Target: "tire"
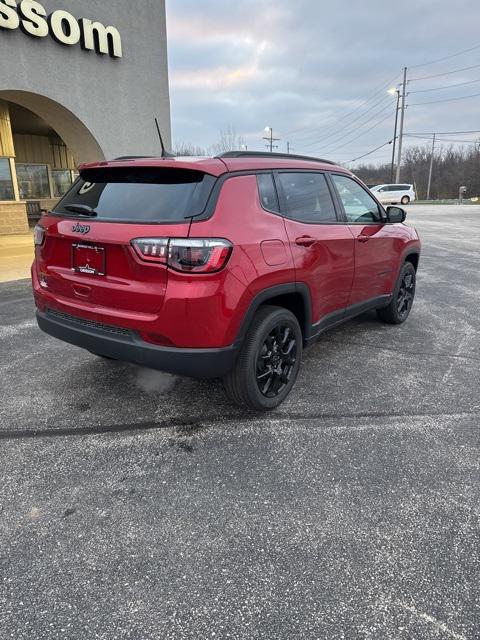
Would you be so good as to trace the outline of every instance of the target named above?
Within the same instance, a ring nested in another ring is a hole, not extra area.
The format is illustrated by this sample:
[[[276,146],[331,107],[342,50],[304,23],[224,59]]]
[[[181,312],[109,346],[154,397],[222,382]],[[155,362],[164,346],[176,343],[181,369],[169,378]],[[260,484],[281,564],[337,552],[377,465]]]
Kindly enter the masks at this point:
[[[394,289],[392,299],[388,306],[377,310],[377,314],[380,320],[389,324],[400,324],[406,321],[410,313],[414,300],[416,284],[416,274],[415,269],[410,262],[406,262],[403,266],[401,270]]]
[[[401,204],[406,205],[408,205],[410,201],[410,197],[408,196],[403,196],[401,199]]]
[[[294,386],[300,366],[303,346],[303,337],[297,318],[288,310],[280,307],[265,305],[258,310],[247,333],[235,366],[223,379],[225,390],[230,399],[240,406],[247,407],[255,411],[267,411],[278,407],[286,398]]]

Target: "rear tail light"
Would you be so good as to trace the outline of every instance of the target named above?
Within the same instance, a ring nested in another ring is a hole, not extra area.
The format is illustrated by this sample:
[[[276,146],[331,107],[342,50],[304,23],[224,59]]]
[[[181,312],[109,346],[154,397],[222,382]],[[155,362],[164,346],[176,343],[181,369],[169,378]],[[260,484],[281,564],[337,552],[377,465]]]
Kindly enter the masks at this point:
[[[168,238],[141,238],[132,241],[132,244],[139,257],[146,261],[161,263],[167,264],[168,250]]]
[[[221,270],[226,264],[232,252],[233,246],[229,241],[223,239],[201,238],[182,239],[178,238],[142,238],[131,241],[138,256],[145,261],[165,264],[174,270],[191,273],[211,273]]]
[[[42,246],[44,242],[45,238],[45,228],[40,225],[36,225],[34,229],[34,242],[35,246]]]
[[[171,239],[169,245],[168,266],[179,271],[194,272],[214,272],[223,268],[228,260],[232,250],[232,244],[226,240],[220,239]]]

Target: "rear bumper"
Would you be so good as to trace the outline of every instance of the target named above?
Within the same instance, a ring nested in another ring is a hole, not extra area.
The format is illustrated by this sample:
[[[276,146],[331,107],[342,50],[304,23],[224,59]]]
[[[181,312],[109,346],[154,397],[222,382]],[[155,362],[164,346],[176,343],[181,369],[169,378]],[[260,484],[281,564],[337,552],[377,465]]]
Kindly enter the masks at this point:
[[[164,347],[153,345],[145,342],[135,332],[84,321],[79,318],[51,313],[37,310],[36,317],[41,330],[54,337],[97,354],[178,375],[207,379],[222,377],[234,366],[238,353],[238,347],[233,345],[225,348],[192,349]]]

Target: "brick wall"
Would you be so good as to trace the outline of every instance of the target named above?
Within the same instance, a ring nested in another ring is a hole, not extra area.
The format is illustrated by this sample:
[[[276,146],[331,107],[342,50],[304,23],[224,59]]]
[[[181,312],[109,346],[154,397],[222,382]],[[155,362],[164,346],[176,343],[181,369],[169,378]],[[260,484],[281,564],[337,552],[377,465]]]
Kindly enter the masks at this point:
[[[41,209],[50,210],[52,209],[59,200],[61,198],[55,198],[51,199],[41,199],[40,202]]]
[[[25,203],[19,202],[9,202],[7,203],[0,203],[0,235],[19,234],[28,232],[29,230],[26,207]]]

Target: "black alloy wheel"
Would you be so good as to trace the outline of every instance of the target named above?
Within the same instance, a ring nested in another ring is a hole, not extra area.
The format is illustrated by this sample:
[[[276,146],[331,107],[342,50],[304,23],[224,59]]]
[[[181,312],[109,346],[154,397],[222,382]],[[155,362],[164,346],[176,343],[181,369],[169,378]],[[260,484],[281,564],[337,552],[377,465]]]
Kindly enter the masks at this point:
[[[303,346],[303,335],[297,317],[288,309],[271,305],[262,305],[256,313],[246,336],[234,367],[223,379],[225,389],[229,397],[238,405],[256,411],[268,411],[276,408],[284,401],[293,388],[300,368]]]
[[[416,283],[416,272],[412,262],[406,262],[401,269],[391,300],[387,306],[377,310],[378,317],[384,322],[391,324],[400,324],[406,321],[411,311],[415,295]]]
[[[398,290],[397,299],[397,307],[399,319],[405,318],[409,315],[413,302],[415,290],[415,273],[409,272],[403,272],[401,278],[400,286]]]
[[[291,327],[285,324],[278,324],[266,337],[258,353],[256,365],[256,379],[259,391],[267,398],[274,398],[280,394],[284,390],[291,380],[297,358],[297,339]]]

